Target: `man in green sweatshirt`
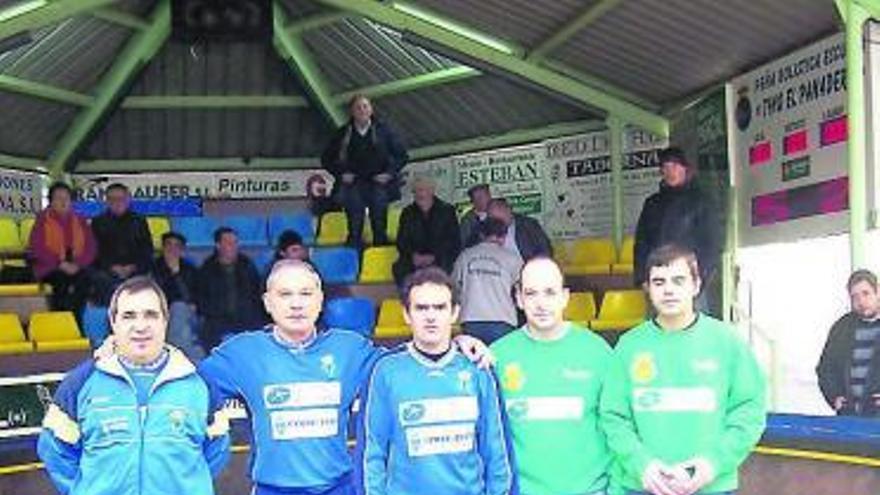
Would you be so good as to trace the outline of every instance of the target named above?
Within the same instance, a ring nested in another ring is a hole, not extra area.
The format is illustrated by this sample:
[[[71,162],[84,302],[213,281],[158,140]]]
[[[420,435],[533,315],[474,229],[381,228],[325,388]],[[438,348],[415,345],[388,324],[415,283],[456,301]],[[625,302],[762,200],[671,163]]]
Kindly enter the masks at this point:
[[[526,315],[527,324],[496,341],[491,348],[497,359],[496,369],[503,392],[520,480],[520,491],[524,495],[604,495],[608,487],[608,468],[612,458],[599,425],[598,410],[601,387],[611,359],[611,349],[602,338],[587,330],[563,319],[563,313],[569,298],[569,290],[563,286],[563,276],[557,264],[549,258],[537,256],[523,266],[517,291],[517,303]]]
[[[619,469],[621,485],[631,494],[677,495],[734,493],[738,486],[737,470],[760,438],[766,420],[765,379],[751,351],[728,325],[694,310],[694,299],[699,293],[701,283],[695,253],[689,249],[674,245],[659,246],[649,255],[646,264],[647,278],[644,286],[657,316],[626,332],[618,343],[602,393],[600,412],[602,425]]]

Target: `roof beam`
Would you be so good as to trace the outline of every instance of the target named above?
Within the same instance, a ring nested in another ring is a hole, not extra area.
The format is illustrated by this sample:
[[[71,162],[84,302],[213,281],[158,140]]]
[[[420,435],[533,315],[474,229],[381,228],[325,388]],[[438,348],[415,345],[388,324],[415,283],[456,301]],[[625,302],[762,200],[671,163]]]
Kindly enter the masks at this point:
[[[4,154],[0,154],[0,167],[7,168],[31,171],[46,172],[46,163],[40,159],[28,157],[23,157]]]
[[[305,32],[340,22],[352,16],[351,13],[334,11],[315,15],[294,21],[286,26],[285,31],[292,36],[298,36]]]
[[[55,102],[78,106],[88,106],[94,101],[91,96],[58,87],[3,74],[0,74],[0,90],[31,96]]]
[[[217,109],[240,108],[301,108],[307,106],[307,102],[303,97],[286,95],[141,95],[127,97],[122,103],[122,108],[127,109]]]
[[[528,54],[527,59],[534,62],[538,62],[544,60],[549,53],[566,42],[578,32],[593,23],[603,15],[620,3],[622,0],[602,0],[587,9],[579,15],[561,27],[551,36],[542,42]]]
[[[457,66],[389,82],[357,89],[333,96],[337,104],[345,104],[355,95],[362,94],[370,98],[377,98],[416,90],[437,85],[440,85],[471,78],[481,74],[478,70],[465,66]]]
[[[144,30],[149,27],[149,23],[140,17],[116,9],[108,8],[95,9],[90,13],[93,17],[122,26],[135,30]]]
[[[170,0],[160,0],[151,16],[149,28],[139,32],[132,36],[112,66],[105,74],[98,85],[93,103],[79,114],[59,142],[49,160],[50,170],[53,176],[59,176],[79,149],[83,146],[95,127],[119,99],[119,94],[129,83],[131,79],[141,68],[145,66],[161,47],[169,36],[171,28],[171,15]]]
[[[85,13],[110,4],[116,0],[34,0],[15,6],[6,8],[0,12],[0,40],[19,34],[39,29],[59,22],[70,17]]]
[[[409,150],[409,157],[414,160],[419,160],[508,146],[524,144],[554,138],[600,130],[605,129],[605,124],[600,121],[578,121],[558,124],[531,129],[520,129],[497,135],[485,136],[447,143],[443,143]]]
[[[667,136],[669,131],[668,119],[569,77],[543,67],[510,53],[505,52],[420,17],[402,11],[392,6],[372,0],[317,0],[322,4],[353,12],[400,31],[407,31],[487,64],[574,100],[599,109],[616,116],[625,122],[639,127],[660,136]]]
[[[348,119],[340,106],[335,103],[328,84],[310,55],[301,38],[290,34],[284,27],[289,24],[283,9],[277,0],[273,3],[274,17],[274,45],[279,53],[288,63],[304,83],[307,91],[317,104],[317,106],[335,127],[340,126]]]

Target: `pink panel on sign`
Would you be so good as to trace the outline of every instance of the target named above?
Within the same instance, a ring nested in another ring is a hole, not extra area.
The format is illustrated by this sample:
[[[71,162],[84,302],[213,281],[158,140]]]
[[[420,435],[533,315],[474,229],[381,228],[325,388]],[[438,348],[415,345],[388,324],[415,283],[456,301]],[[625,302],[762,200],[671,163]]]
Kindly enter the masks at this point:
[[[764,141],[755,144],[749,148],[749,165],[754,166],[763,164],[772,160],[772,144],[768,141]]]
[[[753,198],[752,221],[753,226],[762,225],[771,224],[782,221],[788,218],[789,213],[784,191],[760,196]]]
[[[848,177],[841,177],[821,184],[821,195],[820,212],[824,214],[842,211],[848,209]]]
[[[783,138],[783,154],[788,155],[798,153],[807,149],[808,145],[808,134],[806,128],[788,135]]]
[[[820,123],[820,142],[822,147],[829,146],[838,143],[846,141],[848,137],[847,118],[845,115]]]

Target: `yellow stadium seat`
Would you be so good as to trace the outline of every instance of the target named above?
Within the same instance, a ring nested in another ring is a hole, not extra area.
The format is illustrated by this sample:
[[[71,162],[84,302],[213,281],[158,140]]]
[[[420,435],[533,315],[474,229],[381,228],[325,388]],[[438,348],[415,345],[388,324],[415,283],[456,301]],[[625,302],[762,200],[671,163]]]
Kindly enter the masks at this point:
[[[18,225],[14,219],[6,217],[2,217],[0,220],[0,252],[7,254],[21,254],[24,250],[24,245],[22,244]]]
[[[596,318],[596,303],[593,293],[589,292],[572,292],[567,307],[565,308],[564,315],[565,320],[573,322],[583,326],[588,326],[589,322]]]
[[[626,330],[639,324],[644,320],[647,308],[644,293],[640,290],[623,290],[619,291],[607,291],[604,295],[597,320],[590,321],[590,328],[597,331],[610,330]]]
[[[2,313],[0,316],[0,354],[6,354],[25,353],[33,351],[33,343],[26,340],[22,326],[17,314],[11,313]]]
[[[21,218],[19,226],[21,245],[26,247],[29,246],[30,236],[32,230],[36,219],[32,217]]]
[[[389,241],[395,242],[396,240],[399,229],[400,218],[402,211],[401,207],[393,206],[388,208],[387,226],[386,228]]]
[[[43,296],[51,294],[51,286],[47,285],[43,285],[36,283],[32,283],[30,284],[8,284],[0,285],[0,297],[7,296]]]
[[[632,274],[634,270],[634,238],[631,236],[626,236],[623,241],[617,262],[612,265],[612,273],[624,275]]]
[[[609,239],[600,238],[579,239],[570,246],[568,258],[563,266],[563,272],[567,275],[594,275],[609,274],[611,265],[615,262],[616,258],[615,250],[613,242]]]
[[[553,259],[561,266],[565,266],[569,259],[569,241],[555,241],[552,243]]]
[[[344,212],[327,212],[322,215],[320,219],[319,234],[317,240],[317,245],[335,245],[344,244],[348,235],[348,231],[347,220]]]
[[[367,248],[363,254],[363,258],[359,280],[362,283],[385,283],[393,281],[393,276],[392,267],[399,257],[396,246],[377,246]]]
[[[147,221],[153,244],[155,250],[160,250],[162,246],[162,235],[163,235],[171,230],[170,221],[165,217],[148,217]]]
[[[376,328],[373,336],[378,339],[404,338],[411,336],[411,331],[404,319],[402,302],[398,299],[385,299],[381,304]]]
[[[88,339],[83,338],[73,314],[69,312],[38,312],[32,314],[29,325],[29,338],[34,342],[37,352],[48,352],[66,350],[86,350],[90,348]]]

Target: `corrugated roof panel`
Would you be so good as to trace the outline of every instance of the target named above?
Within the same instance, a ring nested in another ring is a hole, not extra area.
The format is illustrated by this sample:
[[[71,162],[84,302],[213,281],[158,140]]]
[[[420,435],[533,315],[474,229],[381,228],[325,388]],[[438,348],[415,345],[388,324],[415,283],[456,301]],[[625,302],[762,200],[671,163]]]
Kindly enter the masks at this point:
[[[255,95],[303,94],[291,71],[270,44],[255,42],[215,43],[200,43],[191,45],[179,42],[169,41],[147,67],[132,89],[132,95]]]
[[[309,108],[283,109],[243,109],[209,110],[180,109],[166,110],[121,110],[116,112],[88,148],[87,159],[164,159],[238,157],[297,157],[318,156],[330,131],[318,113]]]
[[[0,106],[3,110],[0,114],[0,152],[18,156],[47,158],[56,145],[62,134],[76,116],[78,108],[53,103],[42,100],[8,93],[0,92]]]
[[[416,4],[470,27],[516,43],[526,48],[533,48],[579,14],[595,4],[597,0],[558,0],[541,2],[532,0],[419,0]]]
[[[382,98],[373,103],[379,115],[387,115],[393,126],[400,131],[407,145],[412,148],[507,132],[512,130],[533,128],[556,123],[590,119],[598,117],[586,111],[558,101],[550,97],[497,77],[484,75],[471,79]]]
[[[621,3],[592,25],[575,36],[549,56],[659,103],[669,103],[766,61],[782,55],[837,29],[834,3],[811,0],[731,0],[723,2],[712,0],[629,0]]]
[[[131,35],[131,30],[99,20],[90,16],[79,16],[67,20],[55,26],[40,30],[32,35],[33,41],[26,45],[0,55],[0,73],[84,93],[90,93],[106,70],[110,67],[124,44]]]
[[[367,86],[379,84],[455,66],[459,64],[401,40],[399,34],[368,21],[360,19],[349,19],[318,30],[305,33],[304,39],[308,48],[333,91],[339,93]]]

